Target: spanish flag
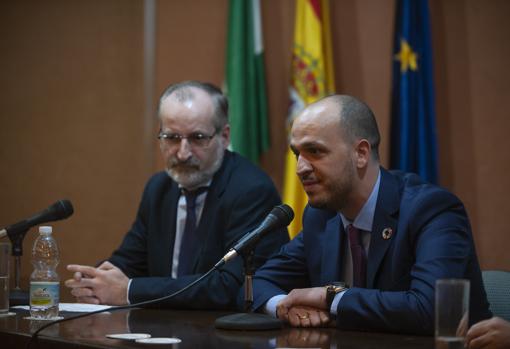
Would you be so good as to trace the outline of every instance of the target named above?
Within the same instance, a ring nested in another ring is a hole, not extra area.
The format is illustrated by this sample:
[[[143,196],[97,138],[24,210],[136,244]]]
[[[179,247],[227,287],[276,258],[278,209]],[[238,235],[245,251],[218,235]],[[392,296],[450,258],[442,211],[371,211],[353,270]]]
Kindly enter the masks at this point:
[[[288,130],[289,132],[294,118],[300,113],[305,106],[335,92],[329,15],[329,0],[297,0],[296,9],[292,63],[292,77],[290,89],[290,98],[291,102],[288,119]],[[300,232],[302,227],[302,214],[307,202],[307,197],[296,174],[296,158],[289,149],[286,156],[283,197],[283,201],[292,207],[295,213],[295,218],[289,227],[289,234],[292,239]]]

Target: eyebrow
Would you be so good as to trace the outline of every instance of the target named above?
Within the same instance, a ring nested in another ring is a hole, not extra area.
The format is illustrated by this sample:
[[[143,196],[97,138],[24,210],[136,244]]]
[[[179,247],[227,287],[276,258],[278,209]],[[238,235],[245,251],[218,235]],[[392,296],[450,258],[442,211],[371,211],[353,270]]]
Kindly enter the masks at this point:
[[[295,149],[298,145],[300,148],[317,147],[325,147],[325,145],[323,143],[315,141],[305,141],[305,142],[298,144],[299,145],[291,144],[289,145],[290,147]]]
[[[175,134],[184,135],[199,134],[197,133],[204,134],[209,134],[209,132],[208,131],[200,130],[195,130],[189,133],[185,134],[175,131],[171,130],[167,130],[165,131],[160,128],[160,132],[168,134]],[[213,130],[214,133],[217,130]]]
[[[299,154],[298,147],[305,150],[310,148],[315,147],[320,148],[327,149],[326,145],[323,144],[323,143],[315,141],[307,141],[300,144],[289,144],[290,149],[291,149],[294,154]]]

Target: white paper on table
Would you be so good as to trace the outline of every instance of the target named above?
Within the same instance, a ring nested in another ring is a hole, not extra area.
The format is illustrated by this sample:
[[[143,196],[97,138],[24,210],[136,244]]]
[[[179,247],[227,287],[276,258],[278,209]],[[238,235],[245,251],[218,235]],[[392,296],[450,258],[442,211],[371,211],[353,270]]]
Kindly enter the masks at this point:
[[[90,312],[107,309],[111,308],[111,306],[105,305],[100,305],[81,303],[60,303],[59,306],[59,311],[76,312]],[[26,305],[21,305],[23,306],[14,306],[11,308],[28,310],[31,308],[30,307]]]

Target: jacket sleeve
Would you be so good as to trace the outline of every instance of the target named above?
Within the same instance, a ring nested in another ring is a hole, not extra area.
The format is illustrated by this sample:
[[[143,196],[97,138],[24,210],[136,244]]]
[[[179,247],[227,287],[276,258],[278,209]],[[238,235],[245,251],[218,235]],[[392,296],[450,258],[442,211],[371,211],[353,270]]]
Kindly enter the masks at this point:
[[[258,270],[254,278],[253,285],[254,302],[252,307],[254,311],[261,311],[261,309],[268,300],[274,296],[289,293],[292,289],[309,287],[310,282],[309,279],[304,250],[303,237],[302,232],[287,244],[283,246],[279,253],[269,260]]]
[[[148,271],[147,244],[147,220],[149,219],[150,199],[151,185],[152,187],[154,182],[152,179],[145,187],[135,220],[131,228],[124,237],[121,244],[112,254],[108,260],[119,268],[130,278],[146,275]]]
[[[310,262],[307,258],[308,254],[307,250],[315,248],[306,243],[306,229],[304,228],[295,238],[282,247],[278,254],[277,254],[267,261],[265,265],[258,270],[254,278],[254,299],[253,310],[257,311],[261,311],[261,307],[273,296],[289,293],[292,289],[299,288],[306,288],[313,284],[313,273],[319,274],[320,270],[311,270]],[[313,210],[307,205],[303,214],[303,227],[311,227],[311,232],[313,237],[317,237],[316,232],[324,230],[327,221],[336,215],[336,213],[317,210]],[[321,251],[314,251],[316,255],[321,253]]]

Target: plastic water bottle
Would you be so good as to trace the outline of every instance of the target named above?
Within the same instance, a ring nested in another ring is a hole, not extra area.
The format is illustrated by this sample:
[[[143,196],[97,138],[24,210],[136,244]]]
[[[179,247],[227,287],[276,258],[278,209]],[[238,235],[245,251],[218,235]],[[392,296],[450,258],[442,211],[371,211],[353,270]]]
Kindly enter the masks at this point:
[[[32,251],[32,262],[34,269],[31,275],[30,284],[30,313],[33,318],[50,319],[58,316],[59,308],[59,277],[56,271],[56,268],[59,262],[59,250],[56,242],[52,235],[52,226],[41,226],[39,229],[39,235],[34,243]]]

